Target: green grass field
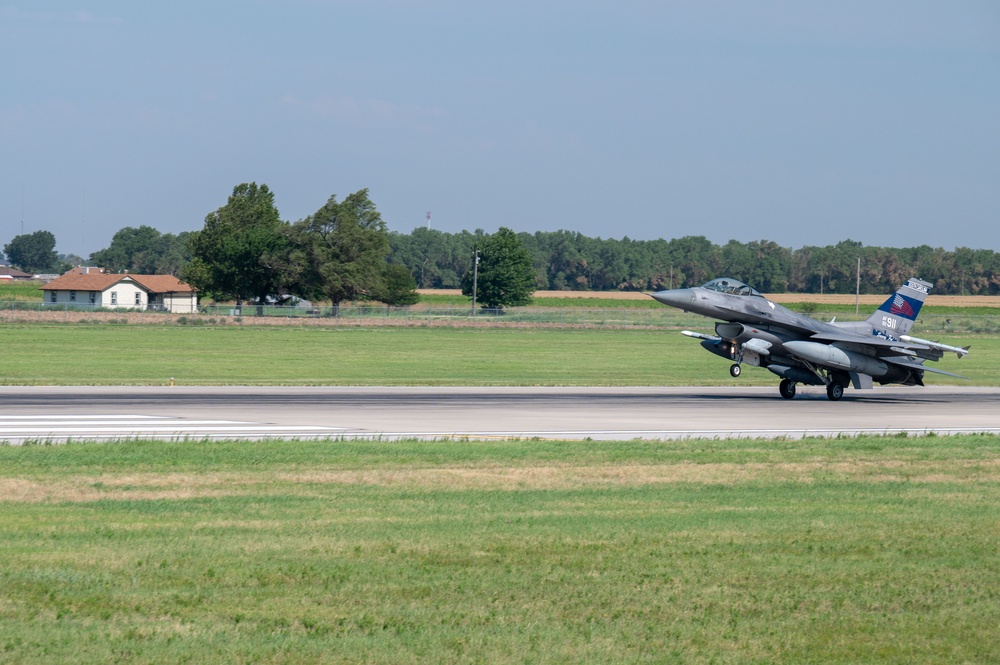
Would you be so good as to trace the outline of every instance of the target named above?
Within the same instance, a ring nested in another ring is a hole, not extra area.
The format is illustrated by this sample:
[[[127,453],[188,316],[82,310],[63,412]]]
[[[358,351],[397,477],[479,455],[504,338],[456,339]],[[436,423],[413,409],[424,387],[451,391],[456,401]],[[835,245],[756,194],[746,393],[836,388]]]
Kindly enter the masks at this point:
[[[0,347],[5,352],[0,367],[0,385],[164,385],[173,377],[179,385],[560,385],[634,386],[651,385],[774,385],[778,379],[765,370],[750,368],[738,379],[729,378],[727,361],[704,351],[697,342],[672,331],[587,329],[329,327],[60,325],[0,324]],[[961,361],[950,355],[934,366],[971,377],[969,381],[927,374],[929,384],[998,385],[1000,381],[1000,338],[968,335],[941,339],[951,344],[972,345],[972,355]]]
[[[141,442],[0,449],[0,661],[14,663],[128,662],[351,663],[451,662],[930,663],[996,663],[1000,649],[1000,560],[996,528],[1000,520],[1000,449],[994,436],[783,441],[560,442]]]
[[[43,293],[40,289],[43,283],[33,280],[0,280],[0,303],[12,301],[41,302],[43,298]]]
[[[482,662],[900,663],[998,662],[1000,614],[1000,446],[995,436],[779,441],[563,442],[141,442],[0,448],[0,663],[161,662],[317,663]],[[748,369],[738,381],[728,377],[727,363],[675,331],[478,328],[402,328],[10,324],[0,326],[0,382],[10,384],[166,384],[349,385],[773,385],[777,379],[764,370]],[[943,341],[974,346],[970,359],[947,359],[937,366],[971,376],[971,383],[928,375],[928,383],[998,385],[1000,340],[993,336],[957,336]]]

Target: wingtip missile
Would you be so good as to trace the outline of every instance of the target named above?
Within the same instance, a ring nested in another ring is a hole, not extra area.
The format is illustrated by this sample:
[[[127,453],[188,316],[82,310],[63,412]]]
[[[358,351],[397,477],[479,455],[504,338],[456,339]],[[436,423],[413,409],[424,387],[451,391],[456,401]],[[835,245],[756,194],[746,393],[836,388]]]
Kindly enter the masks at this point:
[[[962,347],[952,346],[932,341],[914,337],[907,335],[901,335],[900,340],[907,343],[921,345],[944,352],[951,352],[955,353],[959,359],[969,354],[970,346]]]

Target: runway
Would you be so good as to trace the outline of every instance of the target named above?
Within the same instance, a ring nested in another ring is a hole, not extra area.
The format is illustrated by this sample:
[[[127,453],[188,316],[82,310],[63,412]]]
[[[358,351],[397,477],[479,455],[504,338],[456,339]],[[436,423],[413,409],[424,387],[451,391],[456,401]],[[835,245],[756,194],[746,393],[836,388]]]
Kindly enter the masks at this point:
[[[783,400],[774,388],[657,388],[447,388],[425,387],[7,387],[0,387],[0,440],[8,443],[119,440],[132,438],[179,439],[456,439],[523,438],[607,440],[758,437],[850,436],[863,434],[1000,433],[1000,389],[940,387],[914,388],[888,387],[865,391],[848,391],[841,402],[830,402],[821,388],[802,387],[794,400]]]

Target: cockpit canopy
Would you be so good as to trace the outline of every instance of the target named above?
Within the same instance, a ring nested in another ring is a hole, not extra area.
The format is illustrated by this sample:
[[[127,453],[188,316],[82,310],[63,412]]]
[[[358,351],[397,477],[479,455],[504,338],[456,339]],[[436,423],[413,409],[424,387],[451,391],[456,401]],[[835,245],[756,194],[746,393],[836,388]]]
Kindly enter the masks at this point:
[[[751,287],[733,278],[717,278],[703,285],[702,288],[706,289],[735,295],[752,296],[761,296],[761,294]]]

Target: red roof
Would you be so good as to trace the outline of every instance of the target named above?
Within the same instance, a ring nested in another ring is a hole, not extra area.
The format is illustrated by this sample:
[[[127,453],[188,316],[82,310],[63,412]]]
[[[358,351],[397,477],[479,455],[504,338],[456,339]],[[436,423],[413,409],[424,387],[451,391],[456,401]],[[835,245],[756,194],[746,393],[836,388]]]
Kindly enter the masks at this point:
[[[195,288],[171,275],[108,274],[81,274],[67,273],[41,287],[42,290],[55,290],[102,291],[122,281],[132,281],[149,292],[160,293],[180,292],[185,293],[197,292]]]
[[[29,273],[26,273],[15,268],[6,266],[0,266],[0,275],[5,275],[10,276],[17,279],[29,279],[33,277],[33,275]]]

